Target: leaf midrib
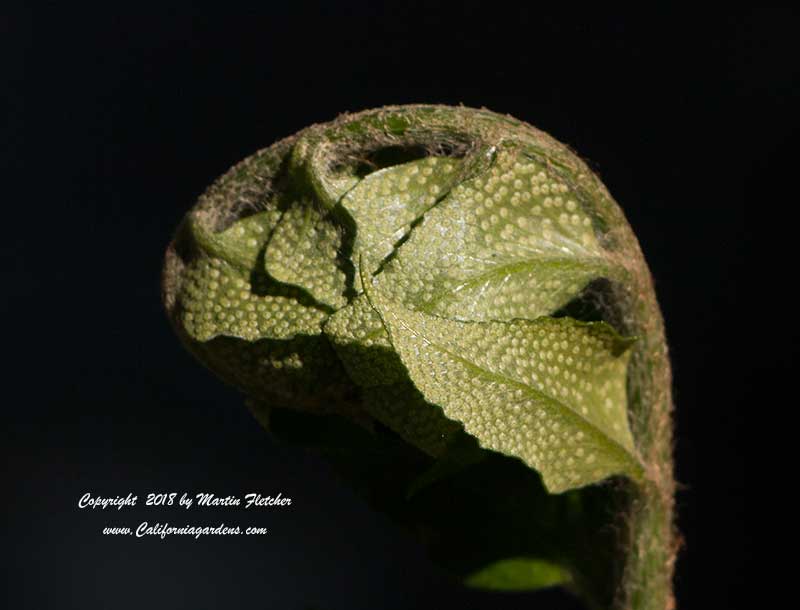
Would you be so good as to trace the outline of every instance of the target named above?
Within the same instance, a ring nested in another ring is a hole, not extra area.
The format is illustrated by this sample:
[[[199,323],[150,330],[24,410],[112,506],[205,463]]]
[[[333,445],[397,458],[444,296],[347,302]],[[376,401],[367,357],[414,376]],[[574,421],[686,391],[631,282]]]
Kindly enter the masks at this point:
[[[536,398],[546,401],[557,408],[565,409],[577,417],[579,421],[591,431],[595,431],[610,443],[614,449],[621,451],[636,468],[641,469],[642,467],[635,455],[617,441],[609,436],[602,430],[568,405],[543,393],[528,385],[496,372],[485,369],[429,339],[401,322],[407,330],[423,339],[432,346],[464,365],[469,369],[489,376],[492,380],[512,386],[520,389]]]
[[[596,257],[577,258],[561,257],[545,257],[534,260],[528,260],[503,264],[491,268],[470,278],[451,288],[436,292],[431,299],[421,303],[415,303],[418,311],[429,314],[434,313],[435,307],[448,295],[480,284],[496,275],[501,278],[533,269],[537,266],[564,264],[577,267],[584,262],[586,268],[596,267],[600,271],[608,271],[608,266],[602,258]]]

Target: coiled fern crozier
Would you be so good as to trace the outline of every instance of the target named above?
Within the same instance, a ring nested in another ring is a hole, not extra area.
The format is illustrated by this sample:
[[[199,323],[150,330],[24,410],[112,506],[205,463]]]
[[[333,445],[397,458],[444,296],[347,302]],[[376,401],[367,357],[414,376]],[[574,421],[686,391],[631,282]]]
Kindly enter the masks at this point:
[[[499,589],[529,589],[560,584],[578,593],[591,608],[663,609],[674,607],[671,586],[675,548],[671,446],[671,377],[662,320],[649,272],[637,241],[620,208],[594,173],[570,149],[527,123],[482,109],[412,104],[343,115],[330,123],[311,126],[249,157],[218,179],[185,217],[167,251],[163,279],[164,304],[176,332],[189,351],[225,381],[241,389],[260,421],[277,437],[324,448],[371,501],[420,535],[435,559],[472,586]]]

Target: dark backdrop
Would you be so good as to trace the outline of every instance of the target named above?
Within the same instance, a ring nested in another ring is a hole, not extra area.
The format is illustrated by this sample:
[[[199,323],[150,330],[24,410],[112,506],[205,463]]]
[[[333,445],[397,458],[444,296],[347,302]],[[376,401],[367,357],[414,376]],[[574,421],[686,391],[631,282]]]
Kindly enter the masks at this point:
[[[779,284],[787,282],[777,264],[757,268],[754,257],[765,249],[771,262],[787,260],[794,195],[786,195],[793,178],[798,96],[794,15],[751,10],[712,16],[680,11],[542,13],[534,2],[507,9],[496,3],[463,3],[446,11],[427,4],[360,2],[322,6],[296,2],[268,5],[258,12],[175,10],[150,13],[31,10],[5,15],[0,22],[3,69],[3,283],[2,297],[6,449],[9,608],[393,608],[577,608],[565,592],[499,595],[464,591],[434,569],[422,551],[381,515],[372,512],[315,456],[275,445],[266,437],[234,391],[221,385],[182,351],[162,314],[159,299],[160,258],[175,226],[203,189],[234,162],[309,124],[334,118],[338,113],[389,104],[429,102],[482,106],[526,120],[572,146],[596,168],[630,220],[650,264],[666,319],[675,375],[679,525],[687,541],[676,568],[679,607],[698,607],[701,590],[712,590],[718,608],[730,608],[771,585],[744,578],[757,564],[747,437],[760,431],[758,414],[770,408],[762,379],[789,373],[788,352],[770,350],[795,330],[762,323],[780,300]],[[100,536],[101,526],[154,520],[154,512],[91,513],[75,507],[82,492],[111,495],[175,490],[241,494],[250,490],[279,491],[295,500],[289,511],[190,513],[188,521],[219,520],[271,527],[267,538],[143,541]]]

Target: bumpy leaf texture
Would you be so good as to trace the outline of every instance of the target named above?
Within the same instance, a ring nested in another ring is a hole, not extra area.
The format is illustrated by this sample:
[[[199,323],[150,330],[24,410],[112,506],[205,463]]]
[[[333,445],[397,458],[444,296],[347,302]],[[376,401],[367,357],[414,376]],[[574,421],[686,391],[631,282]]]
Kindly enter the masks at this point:
[[[480,440],[484,447],[518,457],[542,474],[546,487],[554,493],[589,484],[616,473],[639,474],[625,408],[626,343],[605,323],[583,323],[568,319],[542,318],[509,322],[462,322],[411,311],[386,298],[379,291],[368,289],[370,299],[382,317],[393,345],[415,385],[430,403],[441,405],[447,417],[463,423],[466,431]]]
[[[285,181],[293,187],[264,197],[253,212],[216,231],[200,215],[190,216],[189,231],[194,253],[184,261],[177,298],[181,330],[212,367],[259,399],[297,400],[297,406],[320,409],[322,400],[365,421],[377,420],[428,454],[440,455],[454,433],[462,427],[484,447],[520,459],[539,472],[549,492],[556,493],[590,484],[619,473],[637,477],[641,471],[627,419],[626,379],[628,342],[606,324],[548,317],[578,296],[590,282],[619,272],[603,248],[597,213],[574,179],[546,156],[510,139],[475,147],[470,156],[428,156],[369,171],[360,176],[320,175],[326,197],[304,184],[316,169],[303,159],[314,157],[320,141],[310,137],[295,144]],[[270,176],[239,172],[240,180],[265,182]],[[357,393],[357,406],[341,407]]]
[[[547,491],[556,495],[621,474],[637,480],[643,472],[628,422],[627,374],[631,340],[607,324],[553,315],[580,297],[594,280],[623,280],[626,272],[606,231],[608,195],[588,170],[565,148],[530,127],[489,112],[438,107],[407,107],[346,117],[333,125],[315,126],[243,161],[211,187],[181,226],[166,261],[165,302],[180,338],[203,363],[248,395],[261,421],[268,422],[270,408],[281,407],[342,416],[369,431],[379,424],[439,463],[410,484],[410,497],[457,471],[482,461],[479,449],[463,451],[465,433],[479,447],[516,459],[538,472]],[[547,556],[496,556],[470,576],[480,586],[514,588],[566,582],[565,561]]]

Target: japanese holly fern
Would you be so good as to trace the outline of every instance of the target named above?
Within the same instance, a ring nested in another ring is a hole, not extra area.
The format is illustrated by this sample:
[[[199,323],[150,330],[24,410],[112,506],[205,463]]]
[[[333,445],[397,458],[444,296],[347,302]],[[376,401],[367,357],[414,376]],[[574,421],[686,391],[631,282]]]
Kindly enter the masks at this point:
[[[476,588],[527,589],[560,584],[581,595],[590,607],[667,608],[673,604],[670,585],[673,560],[670,373],[660,315],[649,274],[634,234],[603,184],[570,149],[523,122],[485,110],[415,105],[371,110],[310,127],[242,161],[213,184],[184,219],[165,257],[164,302],[176,332],[189,350],[221,378],[243,391],[260,421],[277,437],[326,449],[370,500],[422,536],[434,558]]]

